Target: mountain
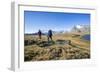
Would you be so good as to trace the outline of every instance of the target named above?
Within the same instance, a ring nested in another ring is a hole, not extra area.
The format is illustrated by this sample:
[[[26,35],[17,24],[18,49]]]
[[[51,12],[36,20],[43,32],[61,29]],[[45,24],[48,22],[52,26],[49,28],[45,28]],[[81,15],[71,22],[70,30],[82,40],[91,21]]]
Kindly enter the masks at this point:
[[[60,34],[64,33],[64,31],[52,31],[53,34]],[[38,32],[33,32],[35,33],[24,33],[27,35],[38,35]],[[47,35],[48,33],[48,31],[42,31],[42,35]]]
[[[78,25],[74,26],[71,30],[71,32],[82,33],[90,33],[90,26],[88,25]]]

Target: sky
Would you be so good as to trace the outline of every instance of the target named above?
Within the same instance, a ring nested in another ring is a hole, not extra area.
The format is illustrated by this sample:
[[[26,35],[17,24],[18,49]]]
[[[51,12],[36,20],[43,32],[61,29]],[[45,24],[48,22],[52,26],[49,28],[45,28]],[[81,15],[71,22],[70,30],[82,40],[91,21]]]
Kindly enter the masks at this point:
[[[73,26],[78,25],[90,25],[90,14],[76,13],[71,13],[57,12],[46,12],[32,11],[24,11],[24,28],[25,26],[24,30],[25,28],[25,33],[33,33],[38,32],[39,29],[43,31],[48,31],[50,29],[54,31],[69,31]]]

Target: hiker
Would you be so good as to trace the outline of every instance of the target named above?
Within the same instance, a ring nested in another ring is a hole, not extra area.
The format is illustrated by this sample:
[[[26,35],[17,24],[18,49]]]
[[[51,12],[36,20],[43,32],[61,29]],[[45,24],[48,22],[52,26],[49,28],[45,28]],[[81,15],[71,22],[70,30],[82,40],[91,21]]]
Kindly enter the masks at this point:
[[[40,29],[38,32],[39,39],[41,39],[41,38],[42,33]]]
[[[52,41],[52,30],[49,30],[48,32],[47,39],[48,37],[48,42],[50,38]]]

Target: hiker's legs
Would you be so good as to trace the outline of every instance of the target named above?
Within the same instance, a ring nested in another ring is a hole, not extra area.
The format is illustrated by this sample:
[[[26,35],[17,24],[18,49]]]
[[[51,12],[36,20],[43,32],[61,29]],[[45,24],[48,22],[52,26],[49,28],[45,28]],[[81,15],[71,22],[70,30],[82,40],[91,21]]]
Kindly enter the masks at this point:
[[[39,39],[41,39],[41,35],[39,35]]]
[[[40,34],[40,38],[41,40],[41,36]]]
[[[52,40],[52,36],[50,36],[51,42]]]
[[[51,40],[52,42],[52,36],[48,36],[47,39],[48,37],[48,41],[50,41]]]
[[[48,42],[49,40],[49,36],[47,36]]]

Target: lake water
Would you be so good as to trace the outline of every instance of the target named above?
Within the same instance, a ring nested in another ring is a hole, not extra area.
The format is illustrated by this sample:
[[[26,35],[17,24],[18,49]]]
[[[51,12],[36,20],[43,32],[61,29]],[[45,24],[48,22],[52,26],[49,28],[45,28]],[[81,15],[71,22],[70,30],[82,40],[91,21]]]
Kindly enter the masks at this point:
[[[86,34],[88,35],[84,35],[82,38],[86,40],[90,41],[90,34]]]

